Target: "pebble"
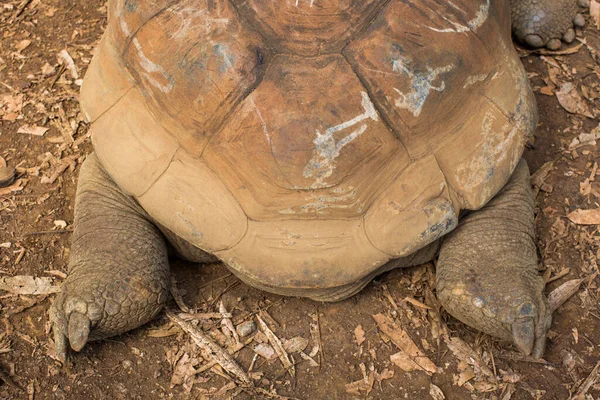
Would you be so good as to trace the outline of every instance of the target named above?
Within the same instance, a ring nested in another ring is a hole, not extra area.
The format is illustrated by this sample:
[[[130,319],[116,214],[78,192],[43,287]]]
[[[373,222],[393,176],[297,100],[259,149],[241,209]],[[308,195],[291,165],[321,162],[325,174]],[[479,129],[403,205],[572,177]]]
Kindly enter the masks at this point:
[[[9,185],[13,182],[15,175],[15,169],[10,167],[4,167],[0,166],[0,187],[8,186]]]
[[[256,328],[256,323],[253,321],[247,321],[240,324],[236,327],[237,334],[241,337],[245,337],[250,335],[256,331],[257,327]]]

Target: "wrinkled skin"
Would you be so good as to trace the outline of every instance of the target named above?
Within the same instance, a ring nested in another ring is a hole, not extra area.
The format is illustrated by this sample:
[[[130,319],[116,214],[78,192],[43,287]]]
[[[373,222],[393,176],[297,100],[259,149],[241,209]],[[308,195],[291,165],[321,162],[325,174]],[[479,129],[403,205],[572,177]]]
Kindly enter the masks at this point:
[[[589,6],[589,0],[511,0],[511,6],[512,32],[517,41],[529,47],[537,48],[546,47],[552,50],[559,50],[562,42],[571,43],[575,38],[574,27],[582,27],[585,22],[583,17],[580,13],[584,7]]]

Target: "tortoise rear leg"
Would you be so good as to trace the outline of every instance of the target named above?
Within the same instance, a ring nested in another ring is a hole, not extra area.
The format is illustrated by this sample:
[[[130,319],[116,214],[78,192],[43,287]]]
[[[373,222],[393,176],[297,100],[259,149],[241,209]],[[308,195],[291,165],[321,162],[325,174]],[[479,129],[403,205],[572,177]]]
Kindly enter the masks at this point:
[[[552,50],[558,50],[561,46],[561,41],[571,43],[575,38],[574,27],[582,27],[585,23],[584,17],[580,13],[580,7],[586,7],[590,4],[588,0],[511,0],[511,8],[512,30],[515,37],[520,42],[534,48],[547,47]]]
[[[122,192],[103,169],[96,156],[92,153],[82,166],[79,178],[75,210],[74,232],[72,240],[68,277],[50,310],[50,317],[53,327],[58,358],[66,359],[67,339],[74,350],[79,351],[87,341],[105,338],[131,330],[149,321],[161,311],[167,298],[169,277],[167,250],[163,237],[134,199]]]
[[[539,358],[543,354],[547,332],[551,321],[551,314],[544,293],[544,283],[537,270],[537,255],[535,243],[533,198],[531,193],[529,172],[525,161],[521,160],[509,182],[483,209],[473,212],[461,220],[459,226],[443,241],[437,267],[437,292],[441,303],[450,314],[470,326],[493,336],[513,341],[523,353]]]

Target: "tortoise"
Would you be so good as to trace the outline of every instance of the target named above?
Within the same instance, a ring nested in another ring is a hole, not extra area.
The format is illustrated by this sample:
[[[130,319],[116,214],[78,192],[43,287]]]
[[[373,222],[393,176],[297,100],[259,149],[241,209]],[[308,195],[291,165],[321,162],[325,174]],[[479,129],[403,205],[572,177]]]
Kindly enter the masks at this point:
[[[228,0],[110,0],[108,27],[89,67],[79,97],[91,130],[94,150],[82,165],[77,188],[73,234],[68,277],[50,311],[59,358],[66,358],[67,343],[78,352],[87,342],[125,332],[152,320],[166,303],[169,281],[169,253],[200,264],[220,260],[245,283],[270,292],[331,302],[344,299],[360,291],[375,276],[389,270],[424,263],[438,257],[436,283],[438,300],[451,315],[482,332],[512,341],[522,353],[542,356],[551,316],[537,267],[533,204],[527,164],[521,159],[524,146],[536,127],[537,111],[527,78],[510,40],[511,9],[507,0],[298,0],[292,1]],[[556,47],[555,39],[569,37],[577,10],[576,0],[513,1],[512,14],[517,16],[516,36],[530,45]],[[543,16],[557,16],[561,23]]]

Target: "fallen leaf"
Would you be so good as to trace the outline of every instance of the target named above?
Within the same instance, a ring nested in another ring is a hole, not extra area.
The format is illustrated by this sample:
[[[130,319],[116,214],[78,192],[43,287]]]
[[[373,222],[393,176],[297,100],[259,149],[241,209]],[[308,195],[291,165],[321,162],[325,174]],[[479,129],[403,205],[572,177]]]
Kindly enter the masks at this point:
[[[24,125],[18,129],[17,133],[24,134],[28,134],[36,136],[44,136],[44,135],[49,129],[49,128],[37,126],[28,125]]]
[[[554,92],[547,86],[543,86],[545,87],[540,88],[539,92],[542,94],[549,96],[554,96]]]
[[[600,140],[600,124],[589,133],[582,133],[576,138],[574,138],[569,146],[569,150],[574,150],[580,147],[588,145],[595,146],[597,140]]]
[[[22,94],[12,96],[14,95],[7,94],[0,97],[0,107],[4,113],[1,119],[12,122],[22,118],[23,96]]]
[[[0,290],[6,291],[13,294],[22,295],[46,295],[59,292],[61,287],[57,285],[53,285],[53,279],[48,277],[20,276],[14,276],[12,277],[6,277],[0,278]]]
[[[287,352],[292,353],[303,351],[308,345],[309,343],[308,339],[298,336],[291,339],[283,339],[282,342],[284,348]]]
[[[21,52],[28,47],[29,47],[32,42],[30,41],[32,40],[25,39],[23,40],[22,40],[15,45],[16,50],[20,53]]]
[[[458,382],[457,381],[458,386],[462,386],[467,382],[476,376],[475,375],[475,374],[472,367],[468,366],[463,370],[463,371],[459,373]]]
[[[72,58],[66,49],[64,49],[57,54],[57,58],[60,64],[62,64],[69,72],[71,76],[75,80],[79,78],[79,75],[75,64]]]
[[[556,96],[561,106],[569,113],[582,115],[591,118],[595,117],[591,113],[587,104],[578,92],[576,85],[571,82],[565,82],[560,86],[560,90],[556,92]]]
[[[412,370],[416,369],[426,371],[429,375],[434,373],[438,370],[435,365],[416,345],[406,332],[399,327],[390,319],[380,313],[372,316],[377,323],[379,328],[385,335],[389,337],[392,341],[401,351],[395,354],[390,357],[391,361],[403,369],[408,368]]]
[[[395,375],[395,371],[394,370],[390,370],[386,368],[380,373],[377,373],[376,371],[375,375],[377,382],[380,382],[384,380],[390,379]]]
[[[585,210],[579,209],[569,213],[567,217],[574,223],[580,225],[600,225],[600,208],[593,209]]]
[[[430,384],[430,388],[429,393],[433,400],[445,400],[445,396],[441,389],[437,386],[431,383]]]
[[[477,375],[482,374],[489,377],[495,376],[491,370],[483,361],[479,355],[468,344],[458,337],[454,337],[446,340],[446,344],[458,360],[464,360],[474,368],[474,371]]]
[[[593,279],[596,274],[594,274],[586,278],[578,279],[574,279],[566,282],[561,285],[557,288],[552,291],[548,296],[548,301],[551,314],[562,305],[579,290],[580,285],[587,279]]]
[[[356,342],[359,347],[365,340],[365,332],[361,325],[359,325],[355,328],[354,333]]]

